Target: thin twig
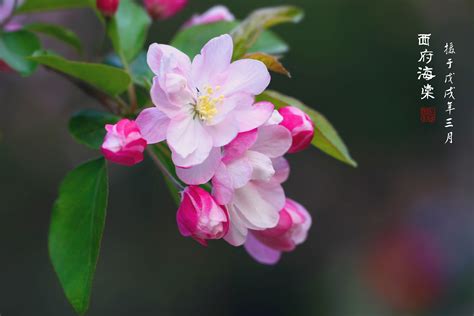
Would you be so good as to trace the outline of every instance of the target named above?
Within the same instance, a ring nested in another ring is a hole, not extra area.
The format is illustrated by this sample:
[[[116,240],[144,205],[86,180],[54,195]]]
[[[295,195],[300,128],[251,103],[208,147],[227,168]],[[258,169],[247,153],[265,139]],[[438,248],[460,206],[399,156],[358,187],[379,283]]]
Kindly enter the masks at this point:
[[[110,112],[114,114],[121,114],[120,110],[117,106],[121,107],[120,101],[122,102],[124,101],[118,98],[113,98],[101,91],[88,84],[74,78],[73,77],[49,67],[45,66],[46,69],[55,73],[61,76],[69,81],[75,85],[86,94],[94,98],[95,99]]]
[[[168,177],[175,186],[179,191],[183,191],[184,190],[184,186],[175,178],[163,164],[150,147],[147,147],[147,152],[163,174]]]

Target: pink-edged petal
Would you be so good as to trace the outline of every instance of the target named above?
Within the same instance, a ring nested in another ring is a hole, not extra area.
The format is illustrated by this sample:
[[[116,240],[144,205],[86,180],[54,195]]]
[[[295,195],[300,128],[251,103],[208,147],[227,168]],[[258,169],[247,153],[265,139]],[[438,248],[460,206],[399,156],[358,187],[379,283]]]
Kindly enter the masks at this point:
[[[195,57],[193,61],[191,74],[194,84],[200,88],[204,88],[205,85],[213,85],[218,83],[216,79],[229,68],[233,51],[233,45],[232,38],[227,33],[218,37],[212,39],[207,43],[203,47],[200,54]]]
[[[230,244],[234,246],[240,246],[244,244],[247,238],[248,230],[244,223],[243,223],[232,205],[227,206],[229,217],[230,223],[228,233],[223,238]]]
[[[176,172],[179,178],[187,184],[190,185],[198,185],[206,183],[211,180],[215,173],[220,163],[221,156],[220,152],[220,148],[214,147],[209,154],[208,158],[202,163],[188,168],[183,168],[177,167]]]
[[[257,151],[270,157],[271,158],[275,158],[283,155],[287,152],[290,147],[292,143],[292,138],[290,133],[287,129],[282,126],[276,125],[270,125],[268,126],[264,126],[258,129],[258,135],[257,139],[255,143],[250,150]]]
[[[212,180],[212,194],[216,200],[220,205],[224,205],[230,203],[233,197],[233,185],[232,180],[225,164],[221,162],[218,167]]]
[[[264,264],[271,265],[276,264],[280,260],[281,256],[281,252],[273,249],[261,243],[258,239],[254,237],[252,233],[249,233],[245,242],[244,247],[251,257],[255,259],[258,262]]]
[[[240,188],[246,185],[250,180],[252,175],[253,169],[248,159],[244,158],[240,158],[226,165],[228,173],[232,181],[232,185],[234,189]]]
[[[217,125],[205,126],[205,129],[212,138],[214,146],[219,147],[224,146],[230,143],[237,135],[239,130],[234,118],[230,116]]]
[[[191,68],[191,62],[188,56],[174,47],[167,45],[154,43],[150,45],[147,55],[147,62],[151,70],[157,75],[159,75],[161,70],[165,67],[170,70],[174,70],[183,73],[188,73]]]
[[[243,187],[235,190],[234,197],[234,204],[239,212],[240,217],[245,223],[248,228],[259,230],[276,227],[279,219],[279,212],[284,205],[285,201],[285,197],[283,189],[280,185],[268,185],[263,182],[257,182],[252,181]]]
[[[152,144],[160,142],[166,139],[166,134],[167,130],[170,120],[165,114],[155,107],[144,109],[138,116],[136,122],[140,130],[142,137],[146,140],[148,144]]]
[[[240,106],[234,110],[232,114],[238,122],[240,132],[243,132],[254,129],[263,125],[271,118],[274,111],[274,107],[272,103],[268,102],[258,102],[253,105],[249,106]]]
[[[181,158],[186,159],[190,154],[195,153],[200,156],[195,158],[194,165],[203,162],[207,157],[212,148],[212,137],[207,133],[198,119],[194,119],[191,114],[184,114],[176,119],[172,119],[167,130],[167,141],[173,152],[179,155]],[[177,165],[183,167],[187,167],[191,165],[183,165],[178,163]]]
[[[279,157],[272,159],[273,165],[274,170],[275,168],[275,173],[273,177],[273,179],[279,183],[283,183],[284,182],[288,179],[290,172],[290,166],[287,160],[283,157]]]
[[[250,59],[241,59],[234,62],[228,67],[227,78],[223,85],[222,94],[226,96],[229,96],[235,93],[242,92],[254,95],[262,93],[269,84],[271,78],[267,68],[261,61]]]
[[[258,180],[269,181],[275,173],[271,159],[267,156],[258,152],[249,150],[245,155],[249,162],[252,167],[252,176],[251,176],[253,180]]]
[[[257,131],[258,130],[254,129],[246,132],[239,133],[235,139],[224,148],[224,153],[223,162],[228,163],[243,156],[246,151],[256,142],[257,136]]]

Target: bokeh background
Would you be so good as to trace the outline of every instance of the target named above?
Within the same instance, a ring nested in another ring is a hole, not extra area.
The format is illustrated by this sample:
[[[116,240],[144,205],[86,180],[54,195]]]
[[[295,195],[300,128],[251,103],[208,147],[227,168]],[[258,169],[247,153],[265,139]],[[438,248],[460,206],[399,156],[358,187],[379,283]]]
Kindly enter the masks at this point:
[[[288,3],[303,7],[307,14],[302,24],[277,26],[274,30],[291,44],[291,50],[283,60],[293,75],[291,80],[279,75],[273,75],[272,88],[296,97],[325,114],[337,128],[360,166],[354,170],[315,149],[289,156],[294,171],[286,185],[287,194],[305,205],[312,214],[314,222],[307,241],[291,254],[286,254],[278,265],[268,267],[254,262],[243,249],[230,247],[224,242],[212,242],[207,249],[179,235],[175,222],[175,208],[160,175],[149,160],[132,168],[110,166],[110,200],[101,254],[97,270],[89,315],[226,315],[417,316],[461,316],[474,314],[474,199],[473,148],[474,2],[466,0],[310,0],[286,1],[274,0],[230,1],[222,1],[241,19],[257,7]],[[0,315],[74,315],[63,294],[48,258],[47,235],[51,209],[59,183],[66,172],[84,160],[98,155],[75,143],[67,132],[68,117],[79,108],[98,106],[94,101],[54,74],[40,71],[28,79],[0,73]],[[30,16],[30,20],[57,21],[74,29],[85,42],[91,59],[102,49],[103,30],[90,11],[77,10],[51,14]],[[454,145],[444,145],[444,103],[441,96],[445,69],[444,43],[453,41],[455,45],[456,109],[454,113]],[[421,84],[416,78],[419,54],[417,33],[432,33],[431,46],[435,50],[436,100],[427,105],[419,100]],[[201,12],[217,2],[206,0],[190,0],[189,6],[174,19],[154,24],[149,38],[150,42],[167,42],[180,25],[194,12]],[[434,126],[420,123],[419,108],[425,105],[437,106],[439,118]],[[73,58],[79,57],[54,42],[46,40],[52,47]]]

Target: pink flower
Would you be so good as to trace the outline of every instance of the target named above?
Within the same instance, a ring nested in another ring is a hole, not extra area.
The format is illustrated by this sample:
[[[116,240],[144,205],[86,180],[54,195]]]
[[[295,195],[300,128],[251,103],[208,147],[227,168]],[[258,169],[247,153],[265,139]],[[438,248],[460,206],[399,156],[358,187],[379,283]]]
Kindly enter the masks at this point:
[[[166,140],[172,151],[172,159],[177,167],[186,168],[193,166],[200,166],[201,172],[207,174],[207,178],[199,182],[191,182],[187,184],[200,184],[204,180],[208,181],[219,165],[221,147],[231,142],[239,133],[251,130],[265,123],[273,112],[273,105],[253,106],[254,96],[263,92],[270,82],[270,75],[264,64],[259,61],[248,59],[242,59],[231,63],[233,48],[232,38],[226,34],[210,40],[192,62],[187,55],[169,45],[152,44],[147,54],[148,64],[156,76],[151,91],[151,96],[155,107],[146,109],[137,117],[137,122],[147,143],[154,143]]]
[[[227,213],[225,209],[218,205],[209,193],[203,189],[197,186],[189,186],[182,192],[182,201],[177,213],[177,221],[179,230],[182,235],[186,237],[190,236],[203,245],[207,246],[207,239],[220,239],[227,233],[229,225],[229,221]]]
[[[230,223],[229,232],[224,238],[231,244],[235,246],[241,245],[245,242],[249,229],[256,230],[262,230],[274,227],[278,224],[279,212],[285,204],[285,195],[281,183],[287,179],[289,172],[288,162],[281,156],[287,151],[291,144],[291,136],[288,130],[281,126],[272,124],[239,134],[231,143],[224,147],[222,160],[212,180],[213,188],[213,194],[219,204],[226,204],[229,213]],[[265,104],[256,104],[260,106]]]
[[[118,9],[120,2],[120,0],[96,0],[96,5],[98,10],[105,16],[110,17],[114,16]]]
[[[234,15],[228,10],[228,8],[222,5],[218,5],[211,8],[205,12],[200,15],[198,14],[193,15],[183,26],[185,28],[197,25],[213,23],[221,21],[234,21],[235,19]]]
[[[0,5],[0,24],[10,17],[14,10],[24,2],[24,0],[18,0],[16,3],[16,7],[14,7],[15,3],[15,0],[4,0]],[[14,16],[5,26],[4,24],[4,30],[10,32],[17,31],[17,30],[21,29],[22,25],[21,20],[23,19],[22,18]]]
[[[165,19],[170,17],[174,15],[183,9],[187,4],[188,0],[144,0],[144,5],[150,16],[151,17],[156,20],[161,19]]]
[[[303,206],[291,199],[287,199],[284,208],[280,211],[280,215],[278,223],[274,228],[260,231],[253,231],[249,234],[244,246],[248,253],[257,261],[264,264],[274,264],[279,261],[282,252],[286,252],[293,251],[296,246],[304,242],[307,236],[307,233],[311,225],[312,220],[310,215]]]
[[[279,124],[285,127],[291,132],[292,136],[292,145],[288,152],[293,153],[303,150],[308,147],[312,140],[314,135],[314,125],[310,117],[306,113],[299,109],[295,107],[289,106],[285,106],[287,107],[280,108],[279,111],[283,118],[283,121]]]
[[[137,125],[135,122],[127,119],[122,119],[116,125],[107,124],[105,128],[107,132],[102,145],[101,150],[106,159],[115,163],[128,166],[131,166],[140,162],[143,160],[143,151],[145,150],[147,143],[145,139],[143,138]]]

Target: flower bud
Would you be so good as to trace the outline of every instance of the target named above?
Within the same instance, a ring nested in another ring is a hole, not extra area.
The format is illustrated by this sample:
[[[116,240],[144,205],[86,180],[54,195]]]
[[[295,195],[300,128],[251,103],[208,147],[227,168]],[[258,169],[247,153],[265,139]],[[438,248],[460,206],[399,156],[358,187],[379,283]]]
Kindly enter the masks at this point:
[[[189,186],[182,192],[182,200],[177,212],[177,221],[179,230],[182,235],[186,237],[190,236],[203,245],[207,246],[207,239],[220,239],[227,233],[229,226],[229,219],[226,209],[218,205],[212,196],[206,191],[198,186]]]
[[[144,5],[150,16],[155,20],[168,18],[174,15],[183,9],[187,5],[187,0],[144,0]]]
[[[284,208],[280,211],[280,215],[278,223],[274,228],[258,231],[252,231],[245,244],[245,248],[250,255],[256,260],[261,263],[268,264],[274,264],[279,260],[282,252],[286,252],[293,251],[297,245],[301,244],[306,240],[307,234],[312,222],[311,216],[303,206],[293,200],[287,198]]]
[[[299,109],[291,106],[287,106],[279,109],[279,114],[283,117],[283,121],[279,124],[285,127],[291,132],[292,138],[292,144],[287,153],[293,153],[298,152],[308,147],[312,140],[314,135],[314,125],[310,117],[306,113]]]
[[[196,25],[200,25],[204,24],[215,23],[221,21],[234,21],[235,19],[234,15],[230,12],[228,8],[222,5],[216,5],[200,15],[198,14],[193,15],[183,26],[184,28],[189,27]]]
[[[97,9],[105,16],[110,17],[114,16],[117,11],[119,6],[120,0],[97,0],[96,3]]]
[[[102,145],[101,150],[106,159],[115,163],[128,166],[135,165],[143,160],[143,151],[145,150],[147,143],[143,138],[137,125],[135,122],[128,119],[122,119],[116,125],[107,124],[105,128],[107,132]]]
[[[10,67],[5,61],[0,59],[0,72],[9,73],[15,73],[15,70]]]

